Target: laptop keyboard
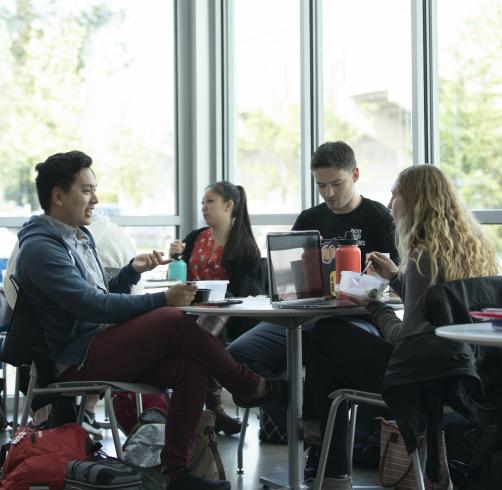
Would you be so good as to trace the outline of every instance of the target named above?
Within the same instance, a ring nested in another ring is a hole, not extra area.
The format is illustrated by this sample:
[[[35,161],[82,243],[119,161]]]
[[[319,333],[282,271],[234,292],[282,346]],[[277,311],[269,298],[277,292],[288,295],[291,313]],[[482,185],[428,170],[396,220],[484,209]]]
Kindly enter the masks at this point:
[[[306,299],[288,300],[279,302],[282,305],[303,305],[301,304],[310,305],[322,305],[326,304],[327,300],[324,298],[308,298]]]

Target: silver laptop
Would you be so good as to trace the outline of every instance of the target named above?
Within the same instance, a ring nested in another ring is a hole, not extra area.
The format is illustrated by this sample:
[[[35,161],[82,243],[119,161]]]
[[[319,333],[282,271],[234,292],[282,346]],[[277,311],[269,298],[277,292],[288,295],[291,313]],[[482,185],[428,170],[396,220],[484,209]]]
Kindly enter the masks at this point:
[[[317,230],[310,231],[296,231],[267,234],[267,251],[269,271],[270,296],[272,307],[277,308],[321,308],[354,305],[349,301],[335,301],[330,294],[325,294],[321,256],[320,235]]]

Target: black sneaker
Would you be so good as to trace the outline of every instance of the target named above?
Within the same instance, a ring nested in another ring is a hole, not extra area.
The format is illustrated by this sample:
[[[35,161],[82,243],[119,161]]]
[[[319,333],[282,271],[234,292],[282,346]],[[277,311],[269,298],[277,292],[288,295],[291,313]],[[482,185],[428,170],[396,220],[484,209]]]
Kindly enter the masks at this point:
[[[169,486],[169,490],[231,490],[231,485],[229,481],[223,480],[209,480],[198,477],[189,472],[180,474],[174,481],[172,481]]]
[[[287,407],[288,403],[288,389],[287,380],[280,378],[276,379],[266,379],[266,388],[267,388],[265,396],[259,399],[253,399],[246,402],[241,400],[234,396],[233,395],[233,400],[236,405],[246,408],[261,407],[267,408],[268,407]]]
[[[95,437],[102,437],[102,427],[95,419],[95,414],[89,410],[85,409],[84,414],[82,426],[87,432]]]

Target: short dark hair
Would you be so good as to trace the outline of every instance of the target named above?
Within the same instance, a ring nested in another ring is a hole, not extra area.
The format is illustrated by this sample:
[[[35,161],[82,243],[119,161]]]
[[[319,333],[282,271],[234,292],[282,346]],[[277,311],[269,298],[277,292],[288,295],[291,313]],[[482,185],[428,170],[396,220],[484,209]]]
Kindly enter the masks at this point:
[[[357,165],[354,152],[349,145],[342,141],[337,141],[335,142],[325,142],[317,148],[312,156],[311,163],[311,171],[321,168],[328,168],[332,167],[345,170],[353,170]]]
[[[38,163],[35,168],[38,174],[36,178],[36,185],[38,197],[41,206],[44,211],[48,212],[50,208],[51,196],[54,187],[60,187],[64,192],[68,192],[75,181],[75,176],[84,168],[90,168],[92,164],[92,158],[80,151],[75,150],[70,152],[54,154],[47,158],[45,162]]]

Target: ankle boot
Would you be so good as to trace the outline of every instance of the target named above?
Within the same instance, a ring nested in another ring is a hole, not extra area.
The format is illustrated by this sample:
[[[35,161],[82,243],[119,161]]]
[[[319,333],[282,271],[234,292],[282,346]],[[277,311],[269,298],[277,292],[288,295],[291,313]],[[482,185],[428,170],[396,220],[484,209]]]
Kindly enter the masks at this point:
[[[215,432],[223,431],[226,435],[231,435],[239,433],[242,425],[239,419],[234,419],[224,411],[221,400],[221,387],[214,378],[209,378],[206,395],[206,408],[214,412],[216,416],[215,423]]]

